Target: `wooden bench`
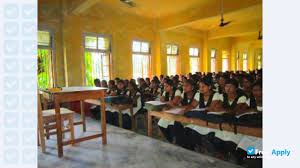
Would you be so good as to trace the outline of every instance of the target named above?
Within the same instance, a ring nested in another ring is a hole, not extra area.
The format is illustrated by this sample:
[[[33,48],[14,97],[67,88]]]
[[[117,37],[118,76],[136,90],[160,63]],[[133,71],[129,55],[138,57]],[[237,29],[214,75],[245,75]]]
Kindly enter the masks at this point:
[[[206,127],[214,129],[219,129],[219,124],[211,123],[207,123],[207,121],[199,119],[193,118],[189,118],[182,115],[180,115],[172,114],[161,111],[162,112],[156,111],[149,111],[148,114],[148,136],[152,137],[152,117],[160,118],[177,121],[183,123],[192,124],[204,127]],[[242,126],[237,126],[236,128],[236,132],[240,134],[252,136],[261,138],[262,136],[262,128],[258,128]],[[223,123],[222,126],[222,130],[232,132],[234,132],[234,126],[227,123]]]

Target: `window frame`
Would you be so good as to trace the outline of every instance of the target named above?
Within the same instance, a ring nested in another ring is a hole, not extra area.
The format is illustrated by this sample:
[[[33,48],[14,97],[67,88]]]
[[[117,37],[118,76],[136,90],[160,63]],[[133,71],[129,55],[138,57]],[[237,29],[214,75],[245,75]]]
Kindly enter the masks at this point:
[[[133,55],[139,55],[148,56],[149,62],[148,73],[147,77],[151,77],[152,71],[152,63],[151,58],[152,60],[151,51],[151,42],[146,40],[137,39],[133,39],[131,43],[131,59],[133,59]],[[133,43],[136,42],[140,42],[141,44],[140,48],[142,45],[142,43],[148,43],[149,51],[147,52],[141,52],[143,51],[138,52],[134,52],[133,49]],[[133,61],[132,64],[132,78],[134,78],[133,65]]]
[[[50,83],[49,85],[53,87],[55,87],[56,81],[56,54],[55,38],[55,34],[54,30],[48,27],[44,26],[39,26],[37,29],[37,31],[45,31],[49,32],[50,38],[50,46],[38,45],[37,46],[37,50],[40,49],[46,49],[51,51],[51,66]],[[38,43],[38,38],[37,40],[37,45]]]
[[[169,73],[169,64],[168,57],[175,57],[176,59],[176,71],[175,75],[178,73],[177,70],[178,63],[179,51],[180,53],[179,48],[179,44],[175,43],[166,43],[165,46],[166,55],[167,57],[166,56],[167,61],[166,59],[167,65],[167,75],[170,76],[172,75],[170,74]],[[176,54],[172,54],[172,47],[175,46],[177,47],[177,51]],[[171,52],[169,55],[167,50],[168,49],[168,45],[172,46],[171,47]]]
[[[249,62],[248,52],[244,51],[246,52],[243,52],[242,58],[243,64],[243,68],[242,69],[243,71],[247,71],[249,69],[249,65],[248,64],[249,64],[248,60]],[[247,66],[245,70],[244,64],[244,61],[247,61]],[[246,55],[246,59],[245,60],[244,55]]]
[[[85,52],[100,52],[108,54],[109,58],[109,79],[113,78],[112,77],[112,65],[113,67],[112,56],[113,52],[112,51],[112,35],[108,34],[100,33],[88,32],[84,32],[82,35],[83,56],[83,60],[82,66],[84,67],[84,71],[86,67],[85,62]],[[106,50],[101,49],[96,49],[86,48],[85,45],[86,40],[85,37],[87,36],[96,36],[97,40],[96,47],[98,48],[98,37],[108,38],[109,40],[109,48]],[[84,85],[87,85],[86,78],[86,72],[84,72],[83,75]]]
[[[212,58],[214,59],[215,63],[214,68],[214,72],[216,72],[216,68],[217,64],[216,66],[217,58],[217,49],[215,48],[211,48],[210,51],[210,70],[212,73],[212,65],[211,64]],[[214,50],[215,51],[214,56],[215,57],[212,57],[212,50]]]

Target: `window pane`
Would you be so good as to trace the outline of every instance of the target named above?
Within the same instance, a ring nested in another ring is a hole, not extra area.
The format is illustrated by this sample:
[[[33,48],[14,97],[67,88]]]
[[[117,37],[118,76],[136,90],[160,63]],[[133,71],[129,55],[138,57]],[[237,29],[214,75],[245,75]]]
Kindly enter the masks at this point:
[[[110,48],[109,43],[109,39],[107,38],[102,37],[98,37],[98,49],[105,50],[109,50]]]
[[[171,48],[173,47],[171,45],[167,45],[167,54],[172,54],[171,50],[173,50]]]
[[[168,68],[168,74],[169,76],[174,75],[176,75],[177,71],[176,73],[177,67],[177,57],[175,56],[167,56],[167,60],[168,66],[167,64]]]
[[[197,57],[190,57],[190,72],[194,74],[194,73],[199,72],[199,58]]]
[[[149,43],[143,42],[141,44],[141,52],[148,53],[149,53]]]
[[[244,52],[243,57],[244,60],[247,59],[247,53],[245,53]]]
[[[198,48],[194,48],[194,56],[199,56],[199,49]]]
[[[38,31],[38,45],[51,47],[51,42],[50,33],[47,31]]]
[[[175,44],[174,46],[173,44],[171,54],[176,55],[178,54],[178,48]]]
[[[189,55],[192,56],[193,56],[194,52],[194,48],[189,48]]]
[[[92,49],[97,49],[97,38],[94,36],[86,36],[85,39],[85,48]]]
[[[133,52],[141,52],[141,42],[133,41],[133,45],[132,48]]]
[[[150,56],[149,55],[133,54],[132,57],[133,61],[132,59],[133,65],[133,78],[136,79],[141,77],[144,78],[149,77],[149,70],[150,66],[149,59]]]
[[[51,87],[52,79],[52,73],[51,69],[52,65],[51,60],[51,50],[45,49],[38,49],[38,88],[47,88]]]
[[[216,68],[215,70],[216,66],[216,59],[215,58],[211,58],[211,72],[216,72]]]
[[[223,58],[222,61],[222,71],[224,72],[228,71],[228,59],[227,58]]]
[[[215,49],[211,49],[211,58],[215,58],[216,56],[216,50]]]

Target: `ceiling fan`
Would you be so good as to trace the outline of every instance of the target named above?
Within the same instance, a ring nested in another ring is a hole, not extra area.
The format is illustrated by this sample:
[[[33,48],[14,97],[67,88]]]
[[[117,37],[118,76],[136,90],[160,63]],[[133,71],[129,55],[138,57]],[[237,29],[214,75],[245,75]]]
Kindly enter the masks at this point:
[[[224,22],[224,9],[223,0],[221,0],[221,20],[219,21],[221,21],[219,25],[221,27],[223,27],[229,24],[230,23],[232,22],[230,21]]]
[[[121,2],[129,6],[130,7],[134,7],[137,5],[132,1],[134,0],[120,0]]]

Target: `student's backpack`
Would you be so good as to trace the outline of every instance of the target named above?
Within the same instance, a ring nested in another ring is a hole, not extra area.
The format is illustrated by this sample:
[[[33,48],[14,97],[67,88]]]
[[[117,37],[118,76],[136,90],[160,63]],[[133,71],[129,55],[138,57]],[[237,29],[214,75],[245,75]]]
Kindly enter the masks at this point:
[[[250,113],[246,113],[236,116],[235,118],[235,122],[234,124],[238,126],[244,126],[253,127],[262,128],[262,113],[260,112],[248,112]]]

